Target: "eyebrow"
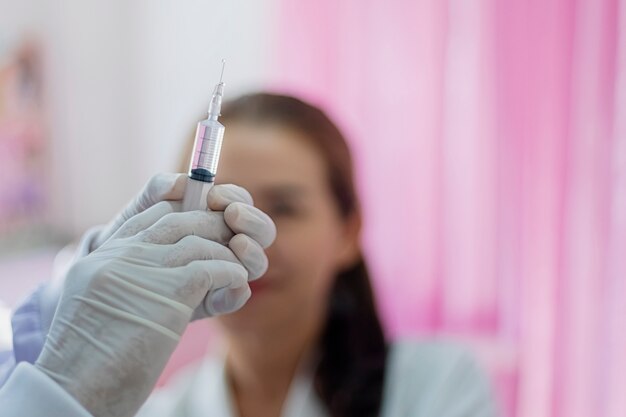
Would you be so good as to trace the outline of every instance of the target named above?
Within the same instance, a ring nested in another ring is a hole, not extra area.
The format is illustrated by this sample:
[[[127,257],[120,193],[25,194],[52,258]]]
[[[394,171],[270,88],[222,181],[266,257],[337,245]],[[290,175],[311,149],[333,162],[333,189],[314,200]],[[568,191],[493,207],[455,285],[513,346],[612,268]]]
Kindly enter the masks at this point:
[[[301,186],[297,185],[278,185],[276,186],[271,186],[260,189],[258,194],[262,194],[264,197],[273,198],[296,199],[307,195],[307,191],[306,187]]]

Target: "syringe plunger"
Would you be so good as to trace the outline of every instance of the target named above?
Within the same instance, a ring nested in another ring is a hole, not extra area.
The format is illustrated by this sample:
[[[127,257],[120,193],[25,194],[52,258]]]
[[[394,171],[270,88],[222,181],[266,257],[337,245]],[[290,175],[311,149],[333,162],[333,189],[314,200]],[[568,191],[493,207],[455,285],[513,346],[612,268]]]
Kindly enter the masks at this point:
[[[209,118],[198,123],[194,146],[194,150],[190,165],[189,177],[196,180],[206,182],[212,182],[217,172],[220,153],[224,132],[224,127],[219,121]]]

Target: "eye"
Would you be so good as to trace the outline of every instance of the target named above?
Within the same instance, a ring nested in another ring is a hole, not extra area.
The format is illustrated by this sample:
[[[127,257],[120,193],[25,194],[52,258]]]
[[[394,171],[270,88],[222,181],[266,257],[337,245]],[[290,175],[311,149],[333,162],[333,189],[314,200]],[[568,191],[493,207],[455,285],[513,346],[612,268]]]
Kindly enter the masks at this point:
[[[268,215],[273,218],[283,218],[296,217],[300,215],[302,210],[295,204],[290,202],[278,201],[271,204],[268,208]]]

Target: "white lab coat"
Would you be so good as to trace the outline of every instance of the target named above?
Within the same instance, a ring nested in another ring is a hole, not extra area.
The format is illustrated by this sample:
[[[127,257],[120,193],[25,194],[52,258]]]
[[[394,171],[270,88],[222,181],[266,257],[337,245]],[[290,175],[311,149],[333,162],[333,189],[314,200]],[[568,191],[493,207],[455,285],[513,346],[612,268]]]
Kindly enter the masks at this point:
[[[495,404],[487,379],[470,354],[454,345],[440,342],[405,342],[392,344],[388,358],[381,413],[382,417],[493,417],[497,415]],[[225,376],[223,356],[212,356],[182,374],[168,387],[156,392],[139,412],[138,417],[237,417],[230,394],[228,382]],[[329,415],[312,388],[311,372],[303,370],[294,377],[280,417],[320,417]]]
[[[30,363],[20,362],[0,390],[0,416],[5,417],[37,417],[41,416],[52,417],[91,417],[87,410],[70,395],[50,378]]]

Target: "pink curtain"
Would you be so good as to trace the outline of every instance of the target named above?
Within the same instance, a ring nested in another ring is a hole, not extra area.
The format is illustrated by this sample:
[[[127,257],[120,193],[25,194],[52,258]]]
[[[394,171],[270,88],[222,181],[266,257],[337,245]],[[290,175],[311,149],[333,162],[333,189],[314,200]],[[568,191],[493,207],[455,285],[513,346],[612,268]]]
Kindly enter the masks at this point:
[[[325,106],[348,133],[356,159],[366,220],[364,243],[387,328],[393,337],[415,334],[453,335],[471,341],[490,368],[506,415],[522,417],[563,416],[626,417],[626,94],[626,0],[425,0],[399,1],[347,0],[285,1],[281,3],[277,35],[274,89],[294,93]]]

